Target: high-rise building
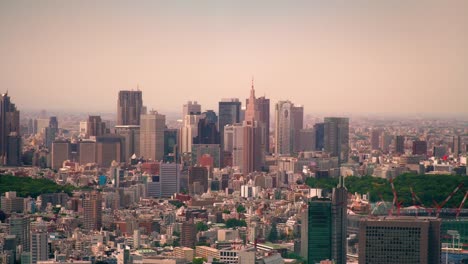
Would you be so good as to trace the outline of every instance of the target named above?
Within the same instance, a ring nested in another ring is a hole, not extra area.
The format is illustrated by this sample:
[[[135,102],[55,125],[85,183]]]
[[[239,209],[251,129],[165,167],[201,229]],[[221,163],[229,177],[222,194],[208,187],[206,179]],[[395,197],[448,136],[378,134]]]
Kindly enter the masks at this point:
[[[244,141],[243,137],[244,133],[244,129],[242,124],[232,124],[234,125],[229,125],[225,127],[224,136],[224,152],[230,153],[232,158],[232,166],[236,166],[243,169],[243,155]]]
[[[201,161],[200,163],[202,157],[208,155],[212,158],[213,158],[213,166],[216,168],[220,168],[221,163],[220,162],[221,152],[220,145],[218,144],[194,144],[192,145],[191,158],[191,164],[192,166],[201,164]]]
[[[308,204],[308,209],[302,214],[301,239],[301,255],[307,259],[308,263],[319,263],[323,260],[331,260],[338,264],[346,264],[347,210],[347,191],[344,185],[344,178],[341,176],[337,188],[333,188],[332,199],[320,198],[313,198]]]
[[[458,156],[461,152],[461,139],[460,135],[456,135],[458,136],[453,136],[452,147],[452,152],[455,156],[459,157]]]
[[[440,238],[441,234],[441,220],[436,218],[401,217],[369,218],[360,221],[359,242],[359,264],[372,263],[387,264],[391,263],[420,264],[437,264],[441,263],[441,242]]]
[[[256,171],[260,171],[262,166],[264,162],[264,157],[265,153],[262,149],[261,140],[262,135],[262,131],[258,124],[256,120],[250,121],[245,120],[243,123],[242,130],[243,134],[242,137],[243,141],[242,154],[242,164],[241,171],[244,173],[248,173]]]
[[[61,140],[59,141],[54,141],[52,144],[52,160],[51,165],[52,169],[58,170],[58,169],[62,168],[63,162],[70,159],[71,153],[71,145],[70,141],[65,140]]]
[[[0,95],[0,164],[11,166],[16,166],[20,165],[21,161],[21,153],[20,149],[21,145],[20,126],[20,113],[17,109],[15,105],[11,102],[10,98],[7,93]]]
[[[296,151],[299,146],[298,142],[300,129],[303,129],[303,106],[296,106],[289,101],[280,101],[276,104],[275,113],[275,152],[277,156],[284,155],[292,155]]]
[[[395,138],[395,152],[398,154],[404,154],[405,152],[405,137],[400,135],[397,135]]]
[[[382,133],[382,130],[380,129],[373,129],[371,132],[371,146],[372,150],[377,150],[379,149],[380,137]]]
[[[196,227],[192,220],[184,222],[183,221],[181,228],[181,233],[180,242],[181,246],[186,247],[193,248],[195,247],[196,237]]]
[[[200,118],[200,114],[189,114],[191,115],[186,115],[184,118],[184,124],[180,131],[180,152],[181,154],[186,153],[190,153],[192,150],[192,146],[194,138],[198,136],[198,123]]]
[[[15,213],[23,213],[24,209],[24,198],[20,197],[17,197],[16,192],[11,191],[9,192],[5,192],[5,194],[0,197],[0,209],[4,212],[8,214]]]
[[[308,128],[310,129],[301,129],[299,135],[299,147],[298,151],[314,151],[316,147],[316,131],[312,128]]]
[[[138,90],[134,91],[119,91],[117,107],[117,125],[140,125],[140,117],[142,113],[143,103],[142,96],[142,92]]]
[[[78,144],[78,162],[82,165],[84,165],[90,163],[96,163],[96,142],[92,141],[79,141]]]
[[[138,158],[140,155],[140,126],[133,125],[129,125],[127,126],[115,126],[115,130],[116,134],[122,136],[124,139],[123,149],[122,149],[125,160],[127,161],[135,154]],[[141,119],[140,122],[144,122]]]
[[[330,153],[331,156],[338,157],[340,163],[344,163],[348,161],[349,151],[349,118],[333,117],[326,117],[324,120],[324,148],[326,152]]]
[[[124,160],[122,149],[124,138],[118,135],[111,134],[107,134],[107,135],[96,137],[96,162],[100,167],[104,167],[106,168],[110,167],[112,162],[115,161],[118,163],[123,162]]]
[[[175,129],[168,129],[167,127],[164,131],[164,156],[163,161],[166,162],[178,162],[178,142],[179,130]]]
[[[33,232],[31,235],[31,264],[35,264],[39,261],[44,261],[48,260],[48,248],[47,233],[43,232]]]
[[[392,141],[392,136],[387,133],[388,132],[383,131],[380,137],[380,142],[379,146],[383,153],[388,153],[390,148],[390,145]]]
[[[48,126],[44,128],[43,133],[44,131],[43,135],[45,144],[45,146],[50,150],[52,146],[52,142],[56,139],[56,137],[58,134],[59,130],[58,125],[58,121],[56,116],[53,116],[49,118],[49,124]]]
[[[144,159],[158,161],[163,160],[164,154],[164,133],[166,126],[165,124],[166,120],[165,115],[162,115],[155,111],[150,111],[150,113],[145,115],[141,115],[140,138],[140,154]]]
[[[30,251],[30,221],[28,217],[20,215],[16,215],[14,214],[6,220],[9,226],[9,234],[11,235],[15,235],[17,239],[17,244],[22,246],[23,251]]]
[[[96,137],[101,136],[106,134],[106,123],[102,121],[101,116],[89,116],[87,121],[86,122],[86,136],[89,137]]]
[[[178,193],[180,189],[180,171],[181,169],[180,164],[172,163],[162,163],[161,161],[160,170],[161,195],[161,197],[169,197],[173,195],[174,193]]]
[[[324,134],[325,124],[323,123],[316,123],[315,125],[314,123],[315,137],[315,142],[316,142],[315,146],[315,150],[320,151],[322,151],[324,148],[324,140],[325,142],[324,136],[325,138]]]
[[[414,142],[413,140],[412,153],[414,155],[427,155],[427,143],[426,141],[416,140]]]
[[[193,144],[219,144],[219,134],[217,126],[218,119],[215,112],[211,110],[209,110],[201,114],[198,123],[198,129],[197,136],[193,140]]]
[[[222,99],[219,103],[219,110],[218,114],[219,114],[218,124],[220,136],[220,142],[223,149],[224,139],[224,129],[226,125],[231,125],[236,123],[240,123],[240,116],[241,102],[236,98],[231,98],[229,99]]]
[[[201,113],[201,105],[196,102],[198,101],[188,101],[187,104],[185,104],[183,105],[182,118],[185,118],[185,116],[195,114],[195,115]]]
[[[263,96],[256,99],[256,105],[258,113],[258,120],[257,120],[262,131],[262,145],[265,145],[261,148],[267,153],[270,153],[270,100],[264,96]]]
[[[100,193],[96,191],[91,192],[87,194],[83,202],[83,213],[84,217],[83,224],[83,228],[87,230],[99,230],[102,225],[102,198]]]

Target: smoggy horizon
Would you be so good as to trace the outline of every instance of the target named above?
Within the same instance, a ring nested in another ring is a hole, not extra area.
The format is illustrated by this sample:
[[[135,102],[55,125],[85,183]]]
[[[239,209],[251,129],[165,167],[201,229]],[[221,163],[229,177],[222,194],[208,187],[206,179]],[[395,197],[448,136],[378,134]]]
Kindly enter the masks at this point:
[[[73,2],[51,1],[1,1],[0,6],[0,92],[8,91],[19,110],[28,109],[67,110],[81,112],[115,112],[118,90],[142,89],[144,105],[162,112],[180,112],[183,104],[190,100],[198,101],[204,109],[217,110],[217,104],[223,98],[239,98],[244,105],[250,89],[251,77],[255,78],[256,95],[270,97],[272,107],[278,100],[289,100],[304,107],[306,113],[378,113],[399,115],[420,113],[448,115],[468,114],[466,103],[468,96],[468,69],[466,61],[468,57],[468,19],[465,15],[468,5],[466,1],[391,1],[387,2],[363,1],[344,2],[338,1],[299,1],[292,3],[276,1],[260,1],[253,3],[246,1],[201,1],[196,3],[185,3],[181,1],[79,1]]]

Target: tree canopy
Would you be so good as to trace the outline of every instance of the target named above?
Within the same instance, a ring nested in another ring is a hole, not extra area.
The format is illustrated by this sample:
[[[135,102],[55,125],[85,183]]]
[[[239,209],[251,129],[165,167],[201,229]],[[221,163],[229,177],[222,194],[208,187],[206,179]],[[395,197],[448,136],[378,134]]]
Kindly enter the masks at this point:
[[[42,194],[47,193],[53,193],[64,192],[70,195],[74,189],[74,187],[70,185],[64,185],[66,186],[59,185],[52,181],[48,179],[35,179],[28,177],[21,177],[9,175],[0,175],[0,193],[4,193],[10,191],[15,191],[19,197],[26,197],[30,196],[34,198]]]

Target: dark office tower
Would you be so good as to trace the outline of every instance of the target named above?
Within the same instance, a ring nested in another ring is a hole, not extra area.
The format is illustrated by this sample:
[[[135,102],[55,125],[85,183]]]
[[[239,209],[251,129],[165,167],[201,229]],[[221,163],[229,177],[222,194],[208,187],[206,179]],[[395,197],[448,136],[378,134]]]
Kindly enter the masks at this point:
[[[332,200],[324,198],[320,199],[314,198],[308,204],[308,209],[302,214],[301,237],[301,255],[307,259],[308,263],[318,263],[323,260],[331,260],[338,264],[346,264],[347,209],[347,191],[344,185],[344,178],[340,177],[338,187],[333,189]]]
[[[380,140],[380,136],[382,132],[382,130],[378,129],[373,129],[371,133],[371,139],[370,141],[372,150],[378,150],[379,148]]]
[[[201,112],[201,105],[196,102],[198,101],[188,101],[186,105],[185,103],[183,106],[183,109],[182,118],[185,118],[186,115],[196,114],[200,114]]]
[[[294,131],[293,134],[293,152],[295,153],[299,152],[301,148],[300,145],[299,138],[300,136],[300,132],[303,128],[304,110],[303,106],[296,106],[291,109],[291,113],[294,123],[293,127]]]
[[[338,158],[340,163],[345,163],[348,161],[349,151],[349,118],[333,117],[326,117],[324,120],[324,147],[325,151],[329,153],[333,156]]]
[[[96,137],[96,163],[101,167],[107,168],[111,166],[112,161],[116,161],[118,163],[122,162],[125,160],[123,156],[122,146],[124,145],[124,138],[117,135],[113,135],[109,134],[104,136]]]
[[[5,93],[0,96],[0,164],[12,166],[20,165],[21,156],[20,145],[21,136],[20,135],[20,125],[19,121],[20,117],[20,112],[16,108],[15,104],[11,103],[10,97]]]
[[[262,148],[261,142],[262,136],[262,131],[257,121],[244,121],[242,127],[243,133],[242,138],[243,142],[242,149],[242,165],[241,169],[243,173],[248,173],[256,171],[260,171],[264,163],[264,159],[265,153]]]
[[[190,167],[189,170],[189,190],[191,194],[201,194],[205,193],[208,189],[208,171],[206,167],[199,166],[201,167]]]
[[[47,233],[43,232],[33,232],[31,235],[31,244],[30,242],[31,248],[31,264],[35,264],[39,261],[44,261],[48,260],[48,248]]]
[[[105,122],[102,121],[101,116],[89,116],[87,122],[87,136],[90,137],[97,137],[106,134],[106,126]]]
[[[441,249],[440,232],[441,220],[436,218],[398,217],[388,217],[384,218],[370,218],[361,220],[359,231],[359,264],[373,263],[386,264],[394,263],[417,264],[437,264],[441,263]]]
[[[219,133],[217,127],[217,123],[218,119],[215,112],[211,110],[207,110],[209,111],[202,113],[198,122],[198,129],[197,136],[193,140],[193,144],[219,144]]]
[[[140,126],[130,125],[128,126],[115,126],[115,133],[118,135],[122,136],[124,139],[123,143],[124,142],[122,150],[123,152],[123,156],[125,159],[125,161],[129,161],[134,154],[136,157],[140,157]]]
[[[71,145],[70,141],[67,141],[62,140],[58,141],[55,141],[52,143],[51,152],[52,159],[51,164],[52,169],[57,170],[61,168],[62,168],[63,162],[70,159],[71,153]]]
[[[417,141],[413,141],[412,152],[413,155],[427,155],[427,142],[425,141],[415,140]]]
[[[458,136],[454,136],[453,138],[452,153],[456,156],[458,156],[461,152],[461,138],[458,134]]]
[[[240,123],[240,116],[241,102],[236,98],[231,98],[229,99],[222,99],[219,103],[219,113],[218,126],[220,134],[220,141],[223,150],[224,144],[224,127],[227,125],[231,125],[236,123]]]
[[[266,98],[263,96],[256,99],[256,105],[258,113],[258,120],[257,120],[262,131],[262,139],[261,137],[263,147],[262,147],[266,153],[270,153],[270,99]]]
[[[142,92],[138,90],[134,91],[120,91],[119,93],[117,111],[118,115],[117,116],[117,125],[140,125],[140,117],[143,106],[142,96]]]
[[[24,252],[25,251],[30,251],[30,221],[28,217],[20,215],[13,215],[9,218],[8,218],[7,222],[9,226],[9,234],[11,235],[15,235],[17,239],[17,244],[22,246]]]
[[[88,193],[83,201],[83,211],[84,217],[83,224],[83,228],[87,230],[99,230],[102,225],[102,198],[100,193],[96,191],[92,191],[91,193]]]
[[[181,230],[180,245],[183,247],[195,248],[196,236],[196,227],[192,220],[182,223]]]
[[[403,136],[397,135],[395,138],[395,143],[394,141],[395,147],[395,152],[398,154],[404,154],[405,152],[404,141],[405,143],[405,137]]]
[[[300,149],[299,147],[298,151],[314,151],[315,149],[315,133],[314,129],[301,129],[299,135],[299,143]]]
[[[324,132],[325,124],[323,123],[317,123],[314,125],[315,135],[315,150],[322,151],[324,148]]]
[[[163,161],[166,162],[177,162],[178,160],[178,150],[177,152],[178,146],[178,130],[176,129],[167,129],[167,127],[164,131],[164,156]]]

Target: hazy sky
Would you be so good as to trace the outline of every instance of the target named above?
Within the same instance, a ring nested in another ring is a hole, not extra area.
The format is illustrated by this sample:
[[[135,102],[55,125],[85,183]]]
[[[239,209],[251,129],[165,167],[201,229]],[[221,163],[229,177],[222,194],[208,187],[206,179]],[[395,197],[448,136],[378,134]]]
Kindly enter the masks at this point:
[[[198,100],[204,109],[216,109],[219,98],[238,97],[244,101],[249,94],[251,77],[254,76],[257,95],[265,95],[273,101],[289,99],[295,103],[304,105],[306,113],[322,112],[359,113],[413,113],[417,112],[468,113],[468,1],[410,1],[402,0],[376,1],[320,0],[294,1],[198,1],[92,1],[0,0],[0,90],[7,89],[20,109],[64,109],[88,111],[116,111],[117,90],[135,88],[139,83],[145,106],[162,111],[181,111],[182,104],[188,100]]]

